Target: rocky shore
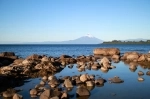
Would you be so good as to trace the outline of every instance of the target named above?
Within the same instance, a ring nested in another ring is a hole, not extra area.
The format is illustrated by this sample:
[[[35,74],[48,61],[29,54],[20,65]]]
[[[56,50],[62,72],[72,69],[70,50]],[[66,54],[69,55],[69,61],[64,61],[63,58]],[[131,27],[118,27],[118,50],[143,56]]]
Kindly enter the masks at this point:
[[[129,66],[129,69],[133,72],[136,70],[138,65],[139,65],[144,68],[150,68],[150,53],[145,54],[136,52],[126,52],[122,55],[120,55],[120,50],[117,48],[97,48],[93,50],[93,55],[86,56],[84,55],[79,56],[75,57],[67,55],[63,55],[59,57],[53,57],[44,55],[40,55],[34,54],[25,58],[25,59],[17,57],[14,52],[4,52],[0,53],[0,86],[2,86],[0,90],[2,96],[6,98],[18,99],[22,99],[23,97],[24,96],[17,94],[17,90],[13,89],[13,87],[20,86],[23,84],[25,79],[41,77],[41,81],[38,85],[34,86],[33,87],[29,92],[30,96],[33,97],[39,97],[39,99],[68,99],[71,97],[68,93],[74,86],[78,86],[77,87],[75,95],[78,97],[87,97],[91,95],[90,90],[95,86],[102,86],[106,83],[104,82],[115,83],[122,83],[125,81],[119,77],[118,78],[119,75],[112,76],[112,78],[102,78],[99,74],[97,79],[95,76],[97,75],[84,74],[71,76],[59,77],[59,78],[55,76],[55,73],[59,72],[65,68],[67,66],[72,69],[75,63],[76,67],[79,72],[85,71],[85,69],[100,70],[104,72],[107,72],[116,68],[116,66],[112,66],[112,62],[118,63],[118,62],[122,61]],[[143,72],[139,70],[138,75],[140,76],[136,79],[139,81],[144,81],[144,78],[142,78]],[[150,71],[147,71],[146,75],[150,75]]]

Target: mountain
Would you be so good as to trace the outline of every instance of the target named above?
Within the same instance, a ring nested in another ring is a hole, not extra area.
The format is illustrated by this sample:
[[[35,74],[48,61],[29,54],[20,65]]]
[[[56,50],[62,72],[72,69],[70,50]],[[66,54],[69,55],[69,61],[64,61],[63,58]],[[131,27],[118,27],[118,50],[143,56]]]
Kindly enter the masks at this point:
[[[89,34],[86,35],[81,37],[73,40],[64,41],[56,42],[46,41],[48,42],[41,42],[38,44],[98,44],[103,42],[103,40],[101,40]]]

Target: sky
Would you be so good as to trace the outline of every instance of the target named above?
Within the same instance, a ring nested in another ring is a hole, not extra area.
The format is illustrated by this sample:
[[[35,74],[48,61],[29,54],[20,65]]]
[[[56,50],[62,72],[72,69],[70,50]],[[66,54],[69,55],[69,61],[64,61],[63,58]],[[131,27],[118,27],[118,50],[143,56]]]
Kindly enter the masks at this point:
[[[150,0],[0,0],[0,42],[30,42],[54,41],[62,41],[75,39],[85,35],[90,34],[100,39],[105,41],[118,40],[132,39],[139,38],[150,39]]]

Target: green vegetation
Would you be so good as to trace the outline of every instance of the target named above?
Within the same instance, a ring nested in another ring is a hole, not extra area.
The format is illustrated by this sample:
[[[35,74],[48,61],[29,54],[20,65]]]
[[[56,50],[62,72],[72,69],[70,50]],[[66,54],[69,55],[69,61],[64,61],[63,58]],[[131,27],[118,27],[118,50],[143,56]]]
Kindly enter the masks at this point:
[[[142,41],[125,41],[117,40],[114,40],[110,41],[101,43],[104,44],[150,44],[150,40],[144,41],[140,40]]]

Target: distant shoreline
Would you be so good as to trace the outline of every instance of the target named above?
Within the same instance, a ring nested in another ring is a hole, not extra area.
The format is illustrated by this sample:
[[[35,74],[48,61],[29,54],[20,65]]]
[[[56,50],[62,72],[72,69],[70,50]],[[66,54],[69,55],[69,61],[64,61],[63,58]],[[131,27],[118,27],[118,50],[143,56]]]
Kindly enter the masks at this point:
[[[115,40],[111,41],[104,42],[101,44],[150,44],[150,40],[144,41],[122,41],[118,40]]]

